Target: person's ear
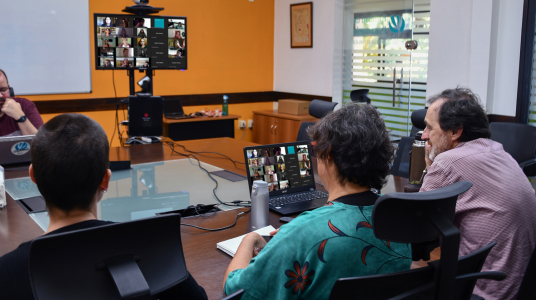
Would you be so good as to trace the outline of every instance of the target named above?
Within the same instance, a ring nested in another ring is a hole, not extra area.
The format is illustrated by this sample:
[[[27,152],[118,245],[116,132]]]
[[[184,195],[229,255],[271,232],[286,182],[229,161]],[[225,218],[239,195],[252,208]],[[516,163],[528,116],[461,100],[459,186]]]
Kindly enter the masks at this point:
[[[462,134],[463,130],[463,126],[459,128],[451,130],[452,132],[451,141],[455,141],[459,140]]]
[[[34,175],[34,171],[33,166],[34,165],[30,164],[29,169],[29,174],[32,181],[33,182],[36,184],[36,181]]]
[[[106,171],[102,181],[100,185],[100,187],[103,191],[107,191],[108,190],[109,182],[111,178],[111,175],[112,173],[110,169],[106,169],[108,170]]]

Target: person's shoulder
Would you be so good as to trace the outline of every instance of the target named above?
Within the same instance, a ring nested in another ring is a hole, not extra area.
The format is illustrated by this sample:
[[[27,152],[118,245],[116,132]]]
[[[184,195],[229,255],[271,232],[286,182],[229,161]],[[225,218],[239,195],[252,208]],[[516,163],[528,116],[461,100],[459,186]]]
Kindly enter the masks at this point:
[[[12,265],[16,265],[23,260],[27,260],[29,253],[29,252],[31,241],[28,241],[23,243],[19,245],[19,247],[12,251],[0,257],[0,270],[3,270],[2,271],[7,267]]]
[[[299,223],[315,222],[319,219],[327,218],[332,218],[336,216],[336,214],[341,213],[348,210],[352,210],[355,206],[347,205],[342,203],[334,202],[328,202],[323,206],[310,211],[302,212],[297,218],[292,221],[299,221]]]
[[[25,98],[17,97],[13,97],[12,99],[19,103],[23,109],[31,107],[35,107],[35,103]]]
[[[30,295],[26,292],[31,290],[28,271],[28,260],[31,241],[20,244],[18,248],[0,257],[0,294],[2,298],[11,299],[18,298],[22,299]]]
[[[23,103],[33,103],[32,101],[25,98],[18,97],[13,97],[12,100],[13,98],[16,102]]]

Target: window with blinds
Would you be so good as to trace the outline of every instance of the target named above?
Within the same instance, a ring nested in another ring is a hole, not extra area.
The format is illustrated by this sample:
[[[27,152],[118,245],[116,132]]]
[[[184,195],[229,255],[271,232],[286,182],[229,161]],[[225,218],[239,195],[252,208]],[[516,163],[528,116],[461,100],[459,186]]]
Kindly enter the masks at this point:
[[[425,104],[429,41],[430,15],[430,1],[418,0],[413,1],[413,9],[385,10],[381,11],[373,9],[354,0],[347,0],[345,8],[345,18],[352,18],[353,34],[345,33],[346,40],[344,56],[343,81],[344,90],[343,103],[351,102],[350,94],[352,90],[363,89],[368,89],[372,105],[377,106],[384,118],[387,126],[393,136],[408,136],[412,126],[410,116],[412,111],[424,108]],[[405,43],[412,39],[418,42],[418,48],[412,51],[406,50]],[[396,29],[402,28],[399,33],[395,34],[388,27]],[[400,16],[406,21],[401,25],[396,16]],[[346,44],[351,40],[351,45]],[[350,23],[345,19],[346,24]]]

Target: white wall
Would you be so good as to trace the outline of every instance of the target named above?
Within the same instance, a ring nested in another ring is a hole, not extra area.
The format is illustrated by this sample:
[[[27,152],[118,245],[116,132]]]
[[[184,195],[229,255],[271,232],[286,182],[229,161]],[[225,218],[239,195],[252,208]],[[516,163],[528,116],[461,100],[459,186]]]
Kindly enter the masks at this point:
[[[274,39],[274,91],[327,96],[332,96],[333,89],[334,61],[335,12],[335,0],[313,0],[313,48],[290,48],[290,4],[305,2],[302,0],[275,0]],[[337,20],[341,25],[343,20]]]
[[[493,22],[497,25],[496,38],[492,40],[491,52],[495,59],[490,62],[490,74],[488,90],[488,100],[487,107],[488,113],[498,115],[515,116],[516,110],[519,71],[520,49],[523,12],[523,0],[494,0],[494,7]],[[497,15],[494,13],[498,11]]]
[[[523,5],[523,0],[431,0],[430,31],[430,46],[428,68],[427,98],[448,88],[452,88],[458,85],[468,87],[480,96],[488,114],[515,116],[515,111],[517,95],[517,86]]]

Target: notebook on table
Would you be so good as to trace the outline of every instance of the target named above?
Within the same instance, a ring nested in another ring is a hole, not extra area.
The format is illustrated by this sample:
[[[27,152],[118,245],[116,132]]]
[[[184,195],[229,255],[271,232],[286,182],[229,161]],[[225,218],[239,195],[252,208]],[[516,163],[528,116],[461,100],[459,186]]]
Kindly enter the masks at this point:
[[[245,234],[238,237],[217,243],[217,249],[218,249],[224,252],[232,257],[234,257],[239,246],[243,239],[247,234]],[[269,236],[269,233],[275,230],[274,226],[269,225],[269,226],[264,227],[254,231],[255,232],[262,236]]]
[[[267,182],[269,190],[269,209],[280,214],[285,215],[300,213],[304,211],[311,210],[325,205],[327,200],[328,194],[322,191],[316,191],[313,168],[310,159],[311,147],[309,143],[305,142],[294,142],[288,143],[265,145],[248,147],[244,148],[244,153],[247,167],[249,188],[251,193],[253,181],[260,180]]]
[[[8,165],[26,163],[30,163],[31,159],[30,154],[31,142],[36,135],[27,135],[24,136],[0,137],[0,165],[4,166]]]

